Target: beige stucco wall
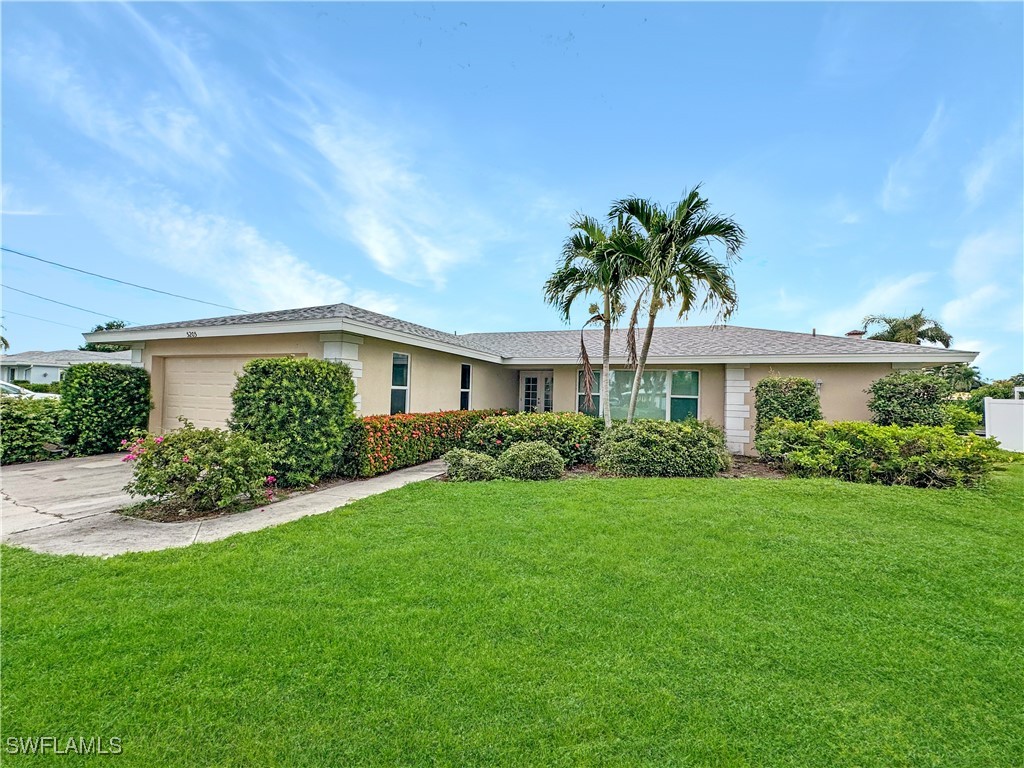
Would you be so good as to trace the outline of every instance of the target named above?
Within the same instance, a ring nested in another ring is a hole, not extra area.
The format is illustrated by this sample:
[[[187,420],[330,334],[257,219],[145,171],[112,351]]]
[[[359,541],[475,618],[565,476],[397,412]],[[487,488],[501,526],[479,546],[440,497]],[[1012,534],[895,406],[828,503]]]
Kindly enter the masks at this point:
[[[750,415],[745,428],[750,430],[751,443],[744,452],[753,453],[754,426],[756,413],[754,388],[761,379],[770,376],[801,377],[821,381],[820,397],[823,418],[830,421],[859,420],[864,421],[870,420],[871,414],[867,407],[868,395],[865,391],[875,380],[892,372],[893,366],[889,363],[839,363],[835,364],[758,364],[748,366],[746,378],[750,385],[750,391],[746,396],[746,402],[750,407]]]
[[[721,427],[724,422],[724,365],[691,365],[687,366],[673,365],[648,365],[645,370],[694,370],[700,372],[700,389],[698,403],[698,415],[700,419],[710,420]],[[577,407],[577,387],[579,364],[549,367],[554,372],[553,407],[555,411],[575,411]],[[596,364],[594,369],[600,369],[600,365]]]
[[[460,403],[461,364],[472,365],[471,390],[471,409],[515,408],[517,403],[518,377],[516,371],[498,364],[363,336],[363,342],[359,347],[359,359],[363,367],[363,374],[357,385],[361,400],[361,415],[386,414],[390,412],[390,391],[393,353],[409,354],[410,359],[409,382],[409,412],[429,412],[443,410],[458,410]]]

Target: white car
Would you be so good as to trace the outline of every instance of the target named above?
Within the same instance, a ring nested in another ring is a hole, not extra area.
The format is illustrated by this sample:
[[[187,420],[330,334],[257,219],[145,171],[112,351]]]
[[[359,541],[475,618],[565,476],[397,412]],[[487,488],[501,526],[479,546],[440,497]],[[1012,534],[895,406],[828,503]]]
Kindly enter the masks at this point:
[[[59,399],[60,395],[55,393],[46,393],[34,392],[8,382],[0,382],[0,395],[18,398],[31,399]]]

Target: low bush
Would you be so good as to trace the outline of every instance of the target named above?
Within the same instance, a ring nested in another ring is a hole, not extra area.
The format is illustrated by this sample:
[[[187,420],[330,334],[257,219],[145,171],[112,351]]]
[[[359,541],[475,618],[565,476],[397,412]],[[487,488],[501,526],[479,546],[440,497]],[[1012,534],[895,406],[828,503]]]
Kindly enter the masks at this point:
[[[552,447],[562,456],[567,466],[593,463],[603,427],[602,420],[581,413],[559,412],[555,413],[522,413],[485,419],[475,426],[467,437],[467,446],[498,458],[514,444],[541,441]]]
[[[36,399],[0,397],[0,464],[11,464],[44,460],[55,457],[55,453],[47,449],[47,445],[55,445],[61,443],[58,425],[61,409],[61,401],[54,399]]]
[[[565,470],[565,461],[556,449],[545,442],[534,441],[517,443],[508,448],[496,461],[496,468],[499,475],[504,478],[534,481],[559,479]]]
[[[299,486],[308,485],[339,472],[354,420],[354,386],[349,367],[342,364],[311,358],[270,358],[252,360],[246,363],[232,394],[233,410],[229,423],[231,428],[270,448],[283,486]]]
[[[182,509],[200,512],[256,504],[272,498],[275,478],[272,474],[271,450],[241,433],[215,429],[198,429],[188,422],[183,422],[183,427],[163,435],[147,435],[125,441],[124,447],[128,452],[123,460],[133,463],[133,478],[124,489],[132,495],[180,505]]]
[[[623,477],[710,477],[730,466],[731,459],[726,449],[722,430],[710,423],[691,420],[683,422],[671,422],[644,420],[615,426],[604,435],[597,453],[597,466],[602,472]]]
[[[943,414],[944,424],[953,428],[957,434],[969,434],[974,432],[982,426],[982,417],[958,403],[946,403],[940,406]]]
[[[357,421],[350,431],[344,473],[352,476],[369,477],[439,458],[454,448],[463,447],[468,433],[478,422],[504,412],[492,410],[450,411],[365,417]]]
[[[763,460],[801,477],[833,477],[848,481],[932,488],[977,485],[991,469],[999,453],[996,442],[972,435],[958,435],[951,427],[876,425],[863,422],[815,422],[808,424],[780,420],[757,435],[756,446]]]
[[[86,363],[73,365],[65,372],[61,385],[62,413],[60,427],[63,442],[73,455],[85,456],[117,451],[122,441],[135,432],[146,427],[151,407],[149,374],[142,368],[110,363]]]
[[[33,392],[46,393],[55,393],[59,394],[60,390],[60,381],[44,383],[34,383],[23,380],[16,380],[11,383]]]
[[[933,373],[918,371],[897,371],[878,379],[866,390],[870,395],[868,406],[873,415],[872,422],[881,425],[909,426],[914,425],[941,426],[945,421],[941,406],[951,393],[951,388],[947,381]]]
[[[493,480],[498,476],[495,458],[488,455],[459,448],[451,450],[444,454],[443,459],[447,466],[447,480],[459,482],[463,481],[468,482]]]
[[[819,393],[814,382],[807,378],[771,376],[761,379],[755,387],[756,431],[773,423],[776,417],[799,422],[811,422],[822,418]]]

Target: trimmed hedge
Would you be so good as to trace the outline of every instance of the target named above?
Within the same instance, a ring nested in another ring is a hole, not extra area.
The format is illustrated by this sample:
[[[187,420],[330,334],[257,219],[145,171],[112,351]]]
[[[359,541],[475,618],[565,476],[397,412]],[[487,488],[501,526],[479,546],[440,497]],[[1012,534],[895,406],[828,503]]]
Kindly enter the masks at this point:
[[[354,417],[354,386],[350,369],[345,365],[314,358],[268,358],[251,360],[245,364],[232,395],[234,407],[228,426],[270,448],[282,485],[292,487],[313,484],[340,471]]]
[[[273,497],[272,460],[270,450],[241,433],[215,429],[198,429],[185,421],[183,427],[161,436],[147,435],[126,443],[127,454],[122,461],[133,462],[133,478],[124,489],[134,496],[142,496],[177,504],[188,510],[201,512],[263,502]]]
[[[45,444],[60,444],[60,436],[58,424],[61,411],[61,401],[54,399],[37,399],[0,397],[0,464],[10,464],[37,461],[56,458],[56,454],[44,448]]]
[[[370,477],[439,458],[452,449],[463,447],[467,433],[480,421],[504,412],[492,410],[446,411],[430,413],[399,414],[388,416],[371,416],[358,420],[349,432],[345,474],[363,477]]]
[[[866,391],[871,395],[867,404],[873,415],[872,420],[875,424],[905,426],[917,425],[940,426],[946,422],[941,406],[951,394],[951,387],[946,380],[932,373],[920,371],[897,371],[878,379]]]
[[[771,376],[761,379],[755,387],[756,431],[772,424],[777,417],[798,422],[811,422],[822,418],[819,394],[814,382],[807,378]]]
[[[832,477],[854,482],[934,488],[977,485],[991,469],[1000,454],[996,441],[971,435],[958,435],[952,427],[877,425],[861,422],[815,422],[808,424],[780,420],[757,435],[756,446],[763,460],[801,477]]]
[[[536,441],[513,444],[496,460],[496,468],[499,475],[505,478],[528,481],[553,480],[561,477],[565,468],[565,462],[559,452],[545,442]]]
[[[496,460],[490,456],[460,448],[455,448],[444,454],[443,459],[447,466],[447,480],[455,482],[469,482],[494,480],[498,475]]]
[[[595,450],[601,438],[603,423],[600,419],[580,413],[568,412],[548,413],[522,413],[485,419],[473,428],[467,437],[467,446],[475,450],[479,450],[497,458],[514,444],[539,441],[551,445],[562,457],[568,467],[593,463],[595,459]]]
[[[72,454],[82,456],[113,452],[121,448],[121,440],[146,427],[152,405],[150,397],[150,376],[143,368],[109,363],[85,363],[73,365],[66,371],[61,383],[62,416],[59,424],[63,441]]]
[[[44,393],[51,393],[60,394],[60,382],[56,381],[45,383],[34,383],[23,380],[15,380],[11,383],[33,392]]]
[[[711,423],[691,420],[683,422],[668,422],[652,420],[639,420],[631,424],[620,424],[605,433],[597,452],[597,466],[604,473],[627,477],[710,477],[730,466],[731,458],[725,447],[724,432]]]

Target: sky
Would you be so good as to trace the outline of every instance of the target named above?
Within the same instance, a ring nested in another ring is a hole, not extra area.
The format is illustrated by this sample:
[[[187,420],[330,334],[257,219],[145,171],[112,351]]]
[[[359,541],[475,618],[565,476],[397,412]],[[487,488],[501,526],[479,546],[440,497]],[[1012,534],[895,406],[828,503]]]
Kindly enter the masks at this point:
[[[695,4],[337,4],[333,3],[85,4],[4,3],[2,11],[2,242],[6,248],[247,312],[346,302],[450,332],[576,328],[588,317],[584,301],[567,326],[543,300],[541,287],[557,261],[574,212],[604,217],[614,199],[638,195],[669,205],[699,182],[714,211],[734,217],[748,236],[735,272],[740,302],[732,324],[837,335],[858,327],[867,314],[904,315],[923,309],[953,334],[955,348],[977,350],[983,375],[995,379],[1024,370],[1024,248],[1024,5],[1011,4]],[[138,325],[234,313],[229,310],[142,291],[3,253],[3,334],[17,350],[76,348],[84,330],[113,317]],[[709,322],[699,314],[679,320],[665,312],[658,324]],[[10,289],[18,289],[94,312],[60,306]]]

